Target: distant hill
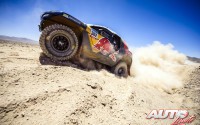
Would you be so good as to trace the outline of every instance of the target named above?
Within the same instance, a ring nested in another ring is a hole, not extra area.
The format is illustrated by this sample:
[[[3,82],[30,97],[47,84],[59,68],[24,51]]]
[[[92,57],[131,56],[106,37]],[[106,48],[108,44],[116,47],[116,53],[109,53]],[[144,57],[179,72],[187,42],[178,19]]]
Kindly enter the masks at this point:
[[[191,61],[198,63],[200,63],[200,58],[193,57],[187,56],[187,58]]]
[[[0,40],[4,40],[17,42],[30,43],[34,44],[39,43],[37,41],[26,38],[14,37],[7,36],[3,35],[0,35]]]
[[[4,35],[0,35],[0,40],[3,40],[16,42],[29,43],[34,44],[38,44],[38,41],[32,40],[32,39],[17,37],[12,37]],[[187,56],[187,58],[191,61],[198,63],[200,63],[200,58],[193,57]]]

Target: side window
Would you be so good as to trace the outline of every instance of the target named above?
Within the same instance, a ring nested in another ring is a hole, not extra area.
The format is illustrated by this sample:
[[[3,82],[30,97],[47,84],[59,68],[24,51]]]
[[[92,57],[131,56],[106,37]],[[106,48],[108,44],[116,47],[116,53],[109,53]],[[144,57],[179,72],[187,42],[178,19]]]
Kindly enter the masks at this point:
[[[115,51],[118,51],[120,48],[121,43],[120,45],[121,42],[121,38],[116,35],[114,35],[113,38],[113,43],[112,41]]]
[[[99,34],[103,36],[104,37],[108,38],[109,40],[110,36],[107,32],[102,29],[99,29]]]
[[[99,34],[104,37],[108,38],[110,42],[111,40],[112,42],[112,34],[108,32],[107,31],[107,30],[101,27],[92,26],[92,28],[96,30],[98,33]]]

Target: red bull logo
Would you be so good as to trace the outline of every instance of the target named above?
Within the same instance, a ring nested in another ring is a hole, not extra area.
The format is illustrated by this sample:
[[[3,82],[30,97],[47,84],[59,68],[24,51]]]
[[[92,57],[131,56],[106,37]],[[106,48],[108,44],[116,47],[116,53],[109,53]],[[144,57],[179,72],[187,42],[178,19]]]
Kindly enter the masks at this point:
[[[107,38],[102,38],[93,46],[100,51],[103,55],[107,55],[112,52],[113,48],[111,43],[110,42]]]
[[[116,60],[116,55],[120,52],[118,51],[114,51],[114,50],[113,46],[107,38],[102,38],[93,46],[100,51],[103,55],[107,56],[108,55],[115,63],[117,59]]]

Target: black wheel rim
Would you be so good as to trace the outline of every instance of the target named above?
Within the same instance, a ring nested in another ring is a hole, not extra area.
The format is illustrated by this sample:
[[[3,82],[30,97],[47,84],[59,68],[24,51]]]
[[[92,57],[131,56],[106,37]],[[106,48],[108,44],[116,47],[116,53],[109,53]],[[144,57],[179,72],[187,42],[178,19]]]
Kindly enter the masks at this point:
[[[67,37],[63,35],[57,35],[53,37],[51,41],[51,45],[54,49],[55,51],[60,52],[64,52],[68,50],[70,46],[70,43]]]
[[[118,69],[118,73],[121,77],[125,72],[124,67],[123,69],[122,67]]]

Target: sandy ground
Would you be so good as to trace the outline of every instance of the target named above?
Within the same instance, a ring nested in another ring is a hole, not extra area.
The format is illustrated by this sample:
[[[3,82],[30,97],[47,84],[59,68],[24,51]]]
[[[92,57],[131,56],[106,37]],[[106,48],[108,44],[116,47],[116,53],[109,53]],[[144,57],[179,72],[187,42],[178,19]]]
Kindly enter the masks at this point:
[[[154,119],[147,120],[146,117],[152,109],[187,109],[191,115],[197,115],[196,119],[192,124],[200,124],[200,104],[200,69],[199,65],[186,64],[182,66],[186,69],[183,76],[184,87],[174,89],[170,92],[163,91],[153,86],[146,86],[132,77],[125,78],[118,78],[106,71],[86,71],[70,67],[62,66],[41,65],[38,60],[41,51],[38,45],[34,45],[18,43],[14,43],[1,41],[0,44],[0,125],[47,125],[83,124],[94,125],[100,124],[105,125],[129,125],[142,125],[146,124],[163,125],[169,125],[175,120],[171,119],[158,120]]]

